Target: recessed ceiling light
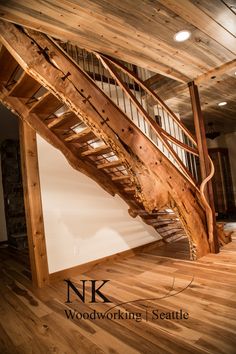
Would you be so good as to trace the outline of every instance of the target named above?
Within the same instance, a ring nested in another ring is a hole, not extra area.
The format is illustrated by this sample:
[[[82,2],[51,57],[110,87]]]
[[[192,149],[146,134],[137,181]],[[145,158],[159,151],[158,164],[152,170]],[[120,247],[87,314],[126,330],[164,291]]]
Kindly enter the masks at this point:
[[[227,102],[223,101],[223,102],[218,103],[218,106],[223,106],[227,105]]]
[[[174,36],[174,40],[178,42],[182,42],[185,41],[189,39],[191,35],[190,31],[186,30],[184,30],[177,32]]]

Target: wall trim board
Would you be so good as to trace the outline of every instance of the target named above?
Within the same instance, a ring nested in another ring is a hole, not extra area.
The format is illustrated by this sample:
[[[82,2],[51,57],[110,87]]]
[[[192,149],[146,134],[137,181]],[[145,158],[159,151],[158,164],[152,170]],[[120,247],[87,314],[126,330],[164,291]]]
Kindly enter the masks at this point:
[[[41,192],[39,176],[38,155],[36,137],[36,133],[26,122],[22,121],[20,123],[20,143],[21,157],[22,175],[24,194],[28,242],[32,279],[33,285],[40,288],[49,284],[49,274],[44,227],[44,225],[41,196]]]
[[[118,253],[98,259],[79,265],[69,268],[65,269],[49,274],[49,279],[50,283],[56,282],[62,280],[67,279],[74,276],[91,270],[97,266],[106,263],[115,262],[113,261],[119,260],[126,257],[130,257],[134,256],[139,253],[150,250],[158,246],[159,247],[165,244],[162,239],[159,239],[159,240],[146,244],[127,250]]]

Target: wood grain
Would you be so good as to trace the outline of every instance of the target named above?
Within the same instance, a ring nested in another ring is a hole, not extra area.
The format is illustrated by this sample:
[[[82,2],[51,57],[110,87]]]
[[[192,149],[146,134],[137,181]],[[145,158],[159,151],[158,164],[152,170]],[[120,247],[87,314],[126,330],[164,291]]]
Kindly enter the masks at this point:
[[[191,244],[191,255],[194,259],[200,257],[209,252],[205,209],[203,204],[201,195],[197,187],[186,179],[179,171],[146,137],[125,114],[120,111],[114,104],[95,84],[84,72],[71,61],[66,56],[54,43],[45,36],[35,31],[29,31],[27,35],[16,27],[5,22],[1,21],[1,39],[15,58],[28,74],[38,81],[60,101],[66,104],[71,111],[78,115],[97,137],[107,144],[121,161],[131,176],[132,186],[123,185],[123,189],[120,188],[119,193],[131,207],[136,209],[138,204],[142,205],[141,209],[151,213],[154,209],[159,210],[169,207],[174,210],[180,219],[181,225],[188,236]],[[71,147],[65,144],[61,136],[57,136],[47,127],[45,119],[41,120],[35,113],[29,112],[28,107],[24,106],[17,98],[8,96],[7,90],[3,88],[1,94],[1,100],[9,107],[17,112],[22,118],[28,122],[51,143],[62,151],[74,167],[95,179],[102,186],[112,193],[117,187],[107,174],[98,174],[98,169],[92,164],[93,160],[89,162],[80,159],[77,146]],[[47,48],[48,54],[52,61],[48,60],[37,48]],[[110,122],[104,125],[104,119]],[[69,71],[70,76],[64,79]],[[95,169],[97,173],[90,173]]]
[[[43,289],[34,289],[29,279],[24,276],[24,264],[16,262],[7,248],[0,251],[0,350],[6,354],[51,353],[95,353],[120,354],[125,352],[135,354],[142,353],[155,354],[234,354],[236,343],[235,333],[236,329],[235,315],[236,311],[235,293],[236,289],[236,232],[232,242],[223,248],[220,254],[210,254],[194,262],[188,260],[188,243],[184,240],[167,245],[140,250],[136,255],[98,265],[87,271],[75,273],[71,277],[80,290],[79,279],[110,279],[103,291],[115,304],[142,298],[152,298],[153,300],[131,303],[119,307],[121,311],[138,312],[145,316],[146,309],[150,312],[154,309],[166,312],[176,311],[181,308],[189,313],[189,320],[152,320],[149,315],[148,321],[137,322],[133,320],[68,320],[65,315],[65,310],[76,310],[80,312],[105,311],[112,305],[101,303],[83,303],[77,300],[65,305],[67,289],[63,281],[57,281]],[[177,295],[158,300],[153,299],[167,293],[173,281],[175,276],[175,289],[180,290],[194,277],[192,285]]]
[[[167,1],[136,0],[135,7],[131,0],[118,3],[117,1],[85,0],[79,2],[70,0],[62,1],[59,6],[57,1],[53,0],[46,2],[27,1],[23,4],[12,0],[1,2],[0,7],[2,18],[46,33],[55,37],[70,41],[82,47],[111,55],[121,59],[185,82],[217,66],[234,58],[235,50],[235,39],[231,32],[232,24],[226,21],[217,22],[219,8],[217,5],[210,8],[211,13],[207,12],[205,4],[194,4],[187,0],[179,1],[175,0]],[[188,44],[177,45],[173,40],[174,34],[178,31],[186,28],[194,33]],[[222,16],[228,16],[228,6],[222,5]]]
[[[49,278],[46,247],[43,218],[39,173],[37,149],[36,137],[36,133],[26,122],[20,122],[20,139],[21,153],[22,173],[24,194],[25,208],[26,212],[27,232],[31,265],[33,284],[37,287],[42,287],[49,283]]]
[[[220,76],[216,69],[227,66],[235,60],[235,13],[231,7],[233,2],[217,0],[211,1],[199,0],[136,0],[134,7],[134,2],[130,0],[118,2],[114,0],[82,0],[78,1],[72,0],[61,1],[60,6],[56,0],[52,0],[45,2],[29,0],[26,2],[9,0],[0,2],[0,17],[4,19],[48,34],[56,38],[76,44],[80,47],[107,54],[145,68],[162,75],[161,84],[157,92],[163,100],[168,100],[168,105],[184,119],[191,128],[193,127],[189,96],[187,87],[181,84],[194,80],[199,83],[204,81],[200,91],[202,102],[202,109],[208,122],[213,120],[222,132],[229,132],[236,129],[235,113],[236,109],[235,103],[236,99],[234,71],[228,72],[226,76]],[[174,33],[183,29],[191,30],[191,37],[187,42],[178,43],[173,40]],[[224,109],[217,107],[218,103],[227,98],[228,104]],[[167,77],[175,80],[167,81]],[[210,78],[216,76],[215,80]]]

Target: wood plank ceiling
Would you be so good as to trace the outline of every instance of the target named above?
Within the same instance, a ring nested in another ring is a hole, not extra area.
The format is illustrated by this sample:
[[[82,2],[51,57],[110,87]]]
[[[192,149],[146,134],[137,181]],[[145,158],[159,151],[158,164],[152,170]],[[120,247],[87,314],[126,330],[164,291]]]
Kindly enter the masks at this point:
[[[25,1],[13,0],[0,0],[0,17],[18,24],[38,30],[88,49],[99,51],[146,68],[159,74],[152,83],[156,88],[161,98],[166,99],[168,104],[186,120],[191,119],[191,110],[188,89],[186,84],[194,79],[199,83],[203,110],[206,121],[215,121],[222,130],[229,131],[236,130],[236,5],[236,1],[214,0],[134,0],[76,0],[53,0],[43,1],[29,0]],[[174,42],[173,35],[184,28],[192,33],[190,39],[185,42]],[[220,101],[227,101],[227,106],[221,107],[217,106]],[[214,69],[223,65],[223,69],[215,72]]]

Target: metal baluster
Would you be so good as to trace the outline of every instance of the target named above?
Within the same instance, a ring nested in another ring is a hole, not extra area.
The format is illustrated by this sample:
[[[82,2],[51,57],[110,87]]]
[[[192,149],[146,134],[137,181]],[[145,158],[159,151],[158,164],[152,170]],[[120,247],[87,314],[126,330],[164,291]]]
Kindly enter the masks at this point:
[[[104,90],[103,80],[102,73],[102,65],[100,61],[99,62],[99,72],[100,76],[101,84],[102,89]]]
[[[91,76],[92,72],[91,74],[90,61],[91,53],[87,52],[87,63],[89,76],[91,77]]]
[[[108,84],[109,94],[111,99],[113,100],[112,95],[111,85],[110,80],[110,74],[107,70],[106,73],[107,71]]]
[[[178,125],[179,139],[181,142],[185,142],[183,140],[183,133],[179,126]],[[182,157],[181,159],[183,162],[184,164],[185,159],[184,152],[182,148],[180,148]]]
[[[137,124],[139,128],[140,126],[140,117],[139,112],[136,106],[135,105],[137,116],[137,120],[138,124]],[[133,79],[132,78],[132,82],[134,89],[134,95],[137,100],[136,88],[135,87],[135,83]]]
[[[86,50],[82,49],[82,54],[83,66],[83,70],[86,71],[85,58],[85,51]]]
[[[123,89],[122,88],[123,102],[124,110],[125,114],[127,112],[126,107],[126,101],[125,103],[126,99],[126,95]],[[126,83],[125,78],[126,80],[125,75],[125,74],[121,72],[119,73],[122,80],[127,87]]]
[[[133,115],[132,102],[130,98],[129,99],[129,103],[130,109],[131,119],[133,122]],[[131,85],[131,83],[129,75],[128,77],[128,82],[129,88]]]
[[[95,72],[96,74],[94,63],[94,55],[95,54],[91,53],[91,58],[92,66],[93,78],[95,82],[96,80],[96,75]]]
[[[165,113],[163,107],[161,107],[163,120],[164,129],[167,133],[168,132],[167,129],[166,122]],[[163,147],[164,151],[163,151],[168,158],[170,159],[170,155],[169,151],[164,145],[163,143]]]
[[[147,123],[145,119],[143,117],[143,121],[144,131],[146,135],[148,130],[147,127]],[[143,103],[143,98],[142,91],[140,88],[140,97],[141,105],[144,106]],[[135,83],[133,84],[135,85]],[[134,87],[135,90],[135,86]]]
[[[171,136],[172,134],[171,128],[169,115],[166,111],[167,122],[166,123],[168,127],[168,132]],[[170,144],[173,150],[175,151],[175,148],[173,147],[175,147],[173,143],[174,142],[169,141]]]
[[[196,180],[199,181],[200,179],[199,178],[197,166],[197,158],[198,157],[194,156],[194,169],[195,167]]]
[[[197,167],[197,159],[198,157],[193,155],[192,157],[193,159],[194,172],[195,178],[198,182],[199,179]],[[190,140],[190,146],[193,147],[194,147],[194,145]]]
[[[144,95],[144,99],[142,93],[142,89],[140,85],[138,85],[139,99],[139,101],[142,107],[147,111],[146,108],[146,98]],[[144,134],[147,134],[148,130],[146,126],[148,124],[145,117],[142,116],[141,118],[142,118],[143,127],[142,131],[146,133]],[[152,128],[152,134],[153,133],[154,133],[153,129]],[[153,137],[150,138],[153,140]],[[150,135],[152,136],[153,134]],[[146,95],[146,92],[145,93]]]
[[[191,153],[187,153],[189,157],[190,164],[189,169],[193,176],[195,176],[193,165],[193,155]],[[191,147],[191,140],[190,142],[189,138],[185,139],[187,140],[187,145]]]
[[[119,87],[115,79],[115,86],[116,94],[117,104],[119,107],[119,100],[118,87]]]

